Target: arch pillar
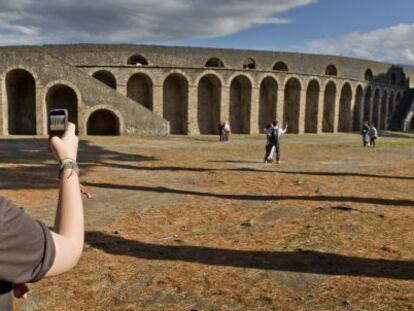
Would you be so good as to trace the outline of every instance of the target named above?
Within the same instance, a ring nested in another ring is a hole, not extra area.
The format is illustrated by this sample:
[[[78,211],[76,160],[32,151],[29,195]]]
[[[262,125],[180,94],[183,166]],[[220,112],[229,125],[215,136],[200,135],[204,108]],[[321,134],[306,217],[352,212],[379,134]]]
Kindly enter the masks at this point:
[[[384,130],[388,130],[389,126],[389,121],[388,123],[389,117],[389,97],[386,99],[385,108],[385,119]],[[391,94],[388,95],[390,96]]]
[[[48,118],[47,109],[47,107],[44,107],[43,102],[44,93],[36,86],[36,134],[39,135],[44,135],[44,136],[48,135],[47,120],[44,118]],[[46,111],[46,113],[43,112]]]
[[[371,98],[370,98],[368,103],[369,107],[369,119],[368,117],[369,124],[372,124],[373,118],[373,107],[375,94],[375,90],[374,89],[371,95]]]
[[[325,94],[324,90],[322,87],[320,88],[318,104],[317,123],[317,134],[321,134],[323,131],[323,117]]]
[[[279,126],[284,127],[283,121],[284,119],[284,100],[285,102],[284,96],[285,98],[285,92],[284,88],[278,88],[277,95],[277,106],[275,120],[277,116],[277,121],[279,125]]]
[[[153,112],[159,116],[162,117],[163,115],[163,85],[155,85],[154,83],[153,88]]]
[[[254,86],[253,88],[252,86],[251,103],[250,124],[250,133],[248,134],[258,134],[259,132],[258,124],[259,122],[259,110],[260,92],[260,88]]]
[[[336,96],[335,95],[334,111],[333,128],[333,133],[337,133],[339,130],[339,116],[340,98],[340,90],[338,90]]]
[[[221,96],[220,115],[220,122],[229,122],[230,102],[230,87],[228,86],[223,85],[221,89]]]
[[[187,129],[188,135],[200,135],[198,122],[197,113],[198,89],[197,86],[192,85],[188,85],[188,120]]]
[[[4,121],[4,117],[3,112],[5,104],[6,106],[5,98],[5,94],[3,94],[3,88],[0,84],[0,135],[5,135],[5,131],[4,130],[5,126]]]
[[[306,89],[304,89],[302,88],[300,92],[299,114],[298,119],[298,134],[302,134],[305,132],[305,128],[306,110],[306,100],[307,94]]]
[[[125,84],[121,84],[117,83],[117,87],[116,91],[120,93],[125,96],[127,96],[127,85]]]

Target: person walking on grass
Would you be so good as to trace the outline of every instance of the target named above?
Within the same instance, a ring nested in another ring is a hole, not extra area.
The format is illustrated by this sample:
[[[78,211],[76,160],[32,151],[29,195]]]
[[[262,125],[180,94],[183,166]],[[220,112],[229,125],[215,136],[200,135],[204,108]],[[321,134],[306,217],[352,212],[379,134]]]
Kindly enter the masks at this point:
[[[273,127],[272,123],[269,123],[265,129],[264,127],[264,132],[266,135],[266,141],[265,150],[264,163],[271,163],[273,160],[274,147],[271,142],[271,137],[273,129]]]
[[[376,146],[376,140],[378,136],[378,132],[374,125],[371,125],[369,129],[370,146],[373,148],[377,147]]]
[[[368,122],[369,121],[365,121],[363,125],[361,133],[362,137],[363,145],[365,147],[369,146],[370,141],[370,137],[369,134],[370,128]]]
[[[287,132],[288,125],[287,123],[284,129],[278,127],[278,123],[275,121],[273,121],[270,133],[269,140],[270,143],[269,148],[271,154],[273,147],[276,153],[276,163],[279,164],[281,163],[280,157],[281,155],[280,146],[281,136]]]

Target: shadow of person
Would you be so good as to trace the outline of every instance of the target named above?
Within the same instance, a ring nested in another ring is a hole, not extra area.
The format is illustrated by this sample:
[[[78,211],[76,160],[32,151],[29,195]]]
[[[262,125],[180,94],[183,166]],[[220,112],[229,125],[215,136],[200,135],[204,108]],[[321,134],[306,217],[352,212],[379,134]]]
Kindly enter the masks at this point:
[[[110,254],[128,256],[142,259],[178,261],[205,264],[205,265],[278,271],[283,271],[329,275],[339,275],[397,279],[402,280],[414,280],[414,261],[376,259],[355,257],[312,251],[255,251],[223,249],[198,246],[180,245],[163,245],[147,243],[133,240],[129,240],[119,236],[115,236],[100,232],[86,232],[86,242],[95,248]]]

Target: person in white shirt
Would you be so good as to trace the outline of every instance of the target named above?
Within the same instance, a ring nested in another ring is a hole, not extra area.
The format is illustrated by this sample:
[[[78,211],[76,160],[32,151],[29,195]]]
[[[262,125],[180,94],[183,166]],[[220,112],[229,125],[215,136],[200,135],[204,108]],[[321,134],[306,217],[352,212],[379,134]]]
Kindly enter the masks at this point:
[[[378,132],[374,125],[371,125],[369,129],[370,145],[371,147],[375,148],[376,146],[376,140],[378,136]]]
[[[276,152],[276,163],[279,164],[281,163],[280,158],[281,153],[280,152],[280,144],[281,136],[287,132],[288,125],[286,124],[285,128],[283,129],[278,127],[277,121],[273,121],[272,124],[272,129],[269,140],[270,141],[271,147],[269,148],[274,148]]]

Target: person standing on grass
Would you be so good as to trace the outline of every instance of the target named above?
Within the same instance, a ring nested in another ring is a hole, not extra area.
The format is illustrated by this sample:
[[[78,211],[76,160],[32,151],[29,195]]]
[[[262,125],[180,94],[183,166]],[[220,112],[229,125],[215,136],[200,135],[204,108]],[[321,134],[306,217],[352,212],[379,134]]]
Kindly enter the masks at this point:
[[[274,149],[276,153],[276,163],[279,164],[281,163],[280,156],[281,155],[280,150],[280,146],[281,136],[287,132],[288,125],[286,124],[285,128],[283,129],[278,127],[277,121],[273,121],[270,133],[269,140],[270,144],[269,149],[270,147],[270,152],[271,154],[273,149]]]
[[[273,129],[273,127],[272,123],[269,123],[265,129],[263,130],[266,135],[266,141],[265,150],[264,163],[271,163],[273,160],[274,147],[271,143],[271,137]]]
[[[370,137],[369,134],[370,128],[368,122],[369,121],[365,121],[362,128],[361,135],[362,133],[363,146],[365,147],[369,146]]]
[[[59,198],[57,206],[54,228],[50,230],[46,225],[34,219],[23,210],[4,198],[0,196],[0,311],[12,311],[15,307],[12,299],[13,293],[16,298],[27,298],[29,290],[25,283],[38,281],[43,278],[61,274],[73,268],[79,260],[82,254],[84,238],[84,225],[83,206],[78,175],[79,171],[77,164],[78,139],[75,134],[75,124],[69,123],[62,138],[54,137],[50,138],[50,149],[59,163]]]
[[[371,125],[369,129],[370,146],[373,148],[377,147],[376,146],[376,140],[378,136],[378,132],[374,125]]]
[[[228,141],[229,140],[229,136],[231,132],[231,131],[229,123],[225,122],[224,123],[223,131],[224,133],[224,141]]]

